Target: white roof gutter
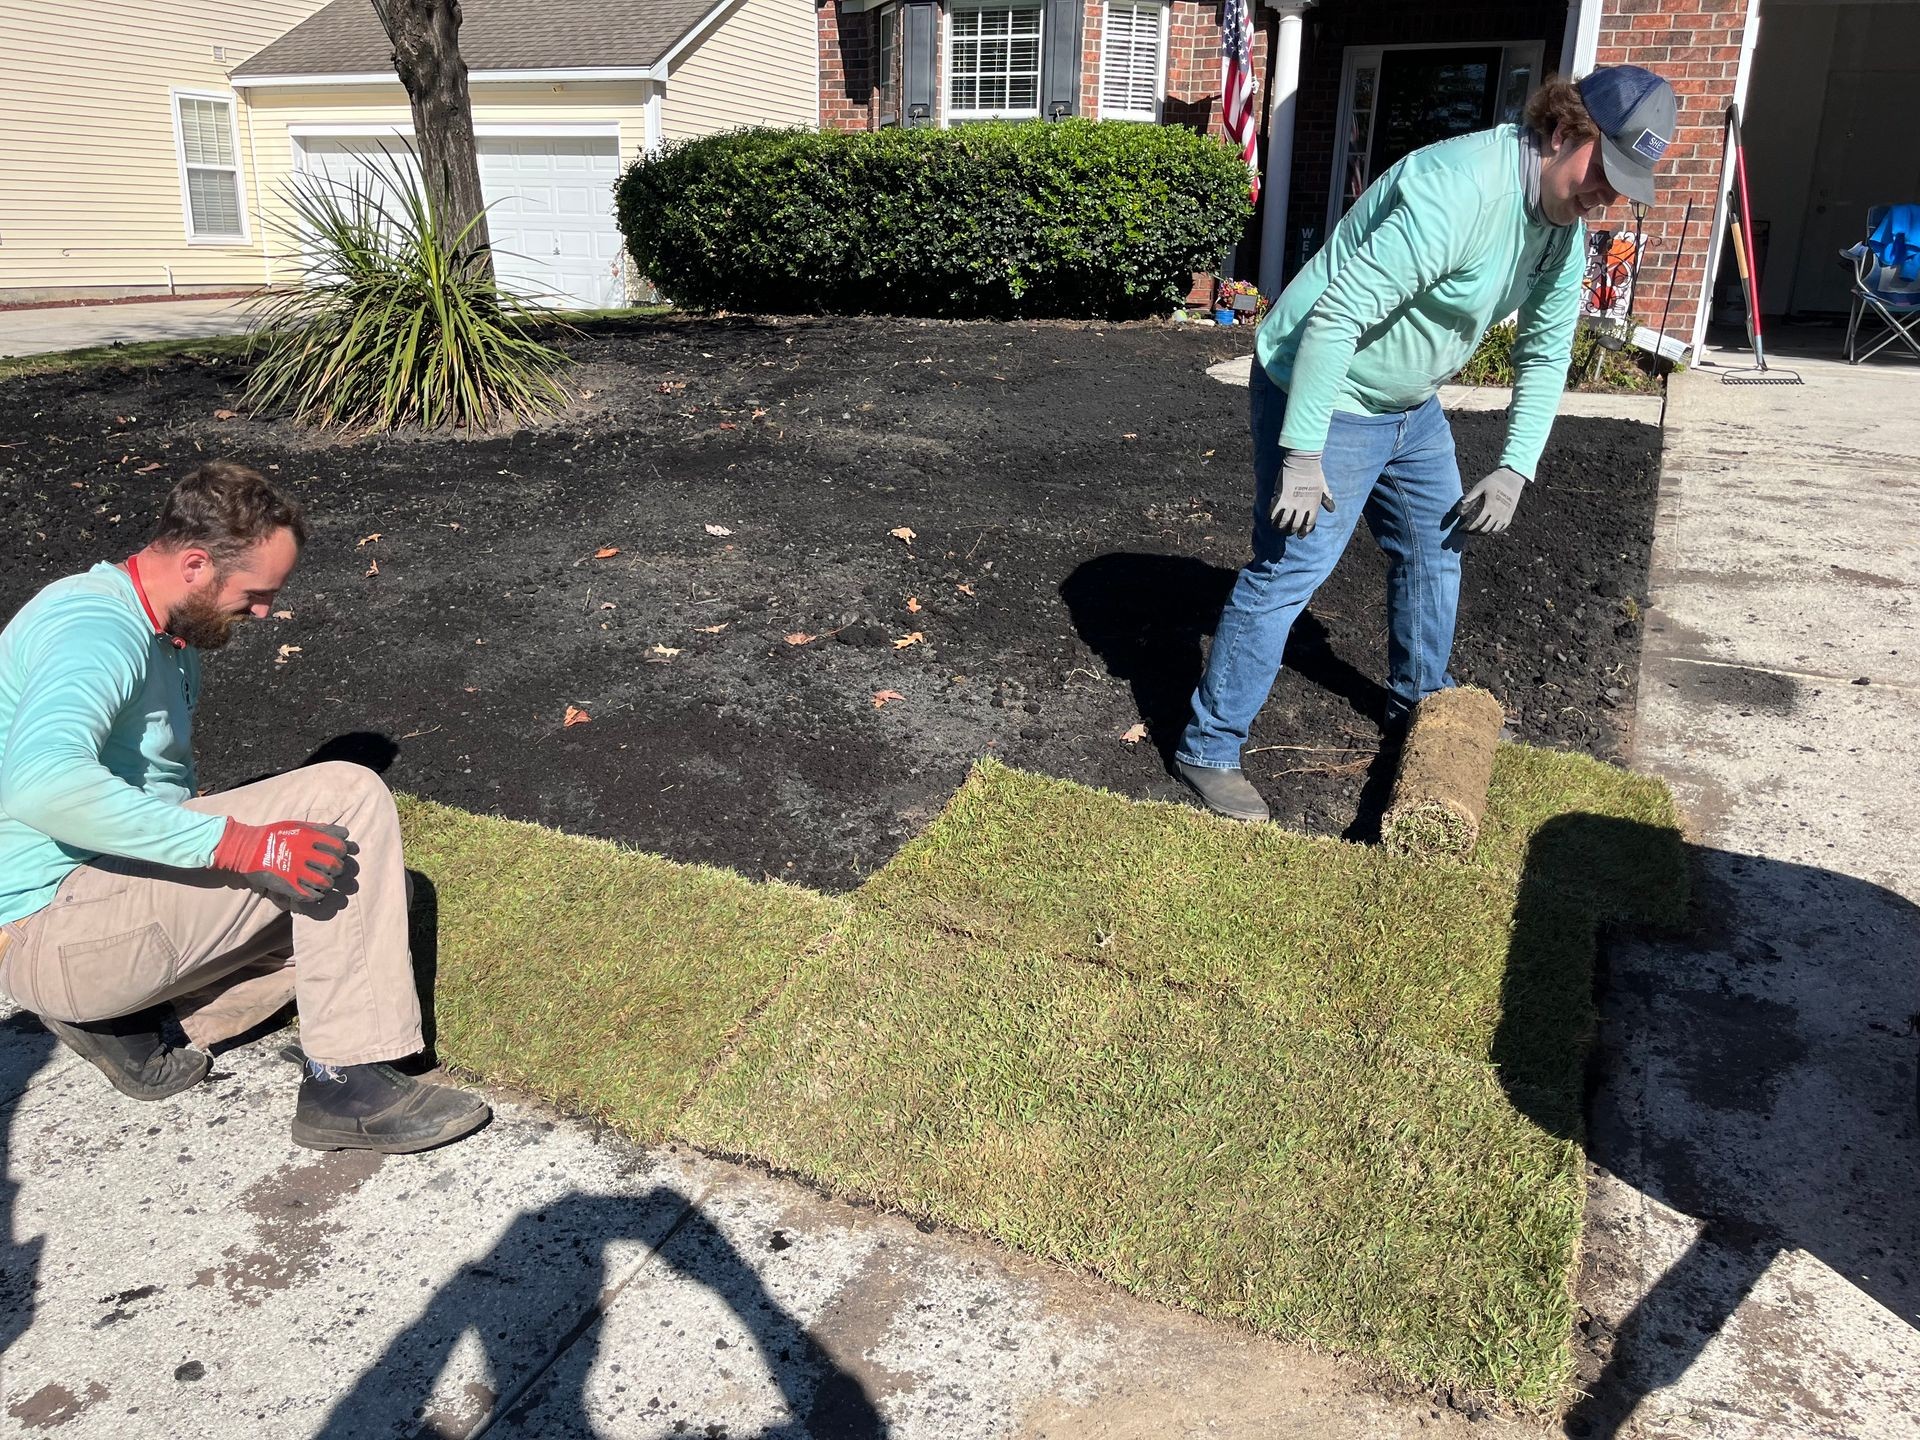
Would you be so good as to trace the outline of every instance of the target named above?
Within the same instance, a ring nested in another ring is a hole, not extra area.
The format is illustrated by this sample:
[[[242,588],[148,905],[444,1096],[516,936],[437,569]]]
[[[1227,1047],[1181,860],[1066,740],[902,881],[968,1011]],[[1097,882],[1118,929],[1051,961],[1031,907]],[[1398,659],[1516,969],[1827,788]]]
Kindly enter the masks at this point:
[[[667,78],[667,63],[665,58],[649,67],[598,67],[469,71],[469,84],[508,83],[565,83],[663,81]],[[273,88],[359,86],[401,83],[393,70],[375,72],[290,75],[233,76],[231,83],[240,88]]]

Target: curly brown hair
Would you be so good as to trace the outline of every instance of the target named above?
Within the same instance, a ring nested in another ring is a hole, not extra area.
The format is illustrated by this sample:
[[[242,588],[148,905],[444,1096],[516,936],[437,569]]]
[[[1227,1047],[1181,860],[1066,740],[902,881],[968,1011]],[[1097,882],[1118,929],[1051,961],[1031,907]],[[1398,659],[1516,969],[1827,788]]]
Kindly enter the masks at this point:
[[[1586,108],[1576,85],[1557,76],[1551,76],[1528,99],[1524,113],[1524,120],[1543,144],[1550,143],[1557,129],[1561,130],[1568,141],[1577,144],[1597,138],[1600,132]]]
[[[174,486],[163,503],[152,543],[161,549],[205,548],[222,573],[258,543],[282,528],[292,531],[297,544],[304,546],[310,533],[301,507],[254,470],[231,460],[212,460],[189,472]]]

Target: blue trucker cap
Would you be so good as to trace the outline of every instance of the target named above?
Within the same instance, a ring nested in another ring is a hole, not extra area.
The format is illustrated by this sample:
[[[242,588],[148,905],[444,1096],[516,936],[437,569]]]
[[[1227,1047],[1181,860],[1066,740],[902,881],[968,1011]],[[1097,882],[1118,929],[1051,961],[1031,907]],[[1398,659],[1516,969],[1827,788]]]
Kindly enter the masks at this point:
[[[1677,117],[1676,98],[1668,81],[1639,66],[1621,65],[1596,69],[1576,84],[1584,105],[1601,132],[1602,164],[1609,184],[1622,195],[1646,206],[1655,200],[1654,169],[1674,137]]]

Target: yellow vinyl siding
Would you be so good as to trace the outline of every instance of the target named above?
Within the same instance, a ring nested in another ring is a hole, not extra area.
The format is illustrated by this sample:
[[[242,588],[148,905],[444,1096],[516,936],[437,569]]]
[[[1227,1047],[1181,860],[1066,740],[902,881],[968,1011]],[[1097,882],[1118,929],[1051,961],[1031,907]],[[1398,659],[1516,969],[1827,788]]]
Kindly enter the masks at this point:
[[[226,77],[232,69],[321,7],[322,0],[197,0],[193,3],[128,0],[108,7],[76,0],[38,0],[0,10],[0,213],[0,296],[65,291],[166,291],[168,266],[178,288],[243,288],[261,284],[265,268],[257,217],[247,213],[247,241],[189,243],[172,107],[176,89],[220,96],[233,104],[242,197],[252,212],[248,117]]]
[[[749,125],[816,127],[818,118],[817,37],[813,0],[741,0],[740,4],[672,66],[663,103],[662,127],[664,139],[681,139]]]
[[[249,205],[264,213],[278,285],[295,281],[286,258],[291,250],[285,187],[294,170],[296,131],[325,134],[330,127],[353,127],[360,138],[375,142],[384,137],[364,134],[368,126],[392,127],[394,145],[406,143],[400,136],[411,131],[411,109],[398,80],[390,85],[342,87],[264,87],[246,94],[257,148],[257,195],[250,188]],[[622,167],[645,150],[645,101],[650,82],[557,83],[474,84],[470,96],[475,127],[593,123],[617,125]]]

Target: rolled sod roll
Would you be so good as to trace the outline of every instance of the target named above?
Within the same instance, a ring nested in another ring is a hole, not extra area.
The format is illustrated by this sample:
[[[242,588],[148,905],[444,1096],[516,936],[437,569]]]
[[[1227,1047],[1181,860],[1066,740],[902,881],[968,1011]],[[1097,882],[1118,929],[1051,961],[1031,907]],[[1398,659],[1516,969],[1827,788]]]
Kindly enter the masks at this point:
[[[1399,769],[1382,822],[1382,842],[1391,853],[1413,857],[1464,858],[1473,850],[1485,810],[1495,751],[1504,720],[1502,705],[1492,694],[1473,686],[1441,690],[1417,704],[1402,747]]]

